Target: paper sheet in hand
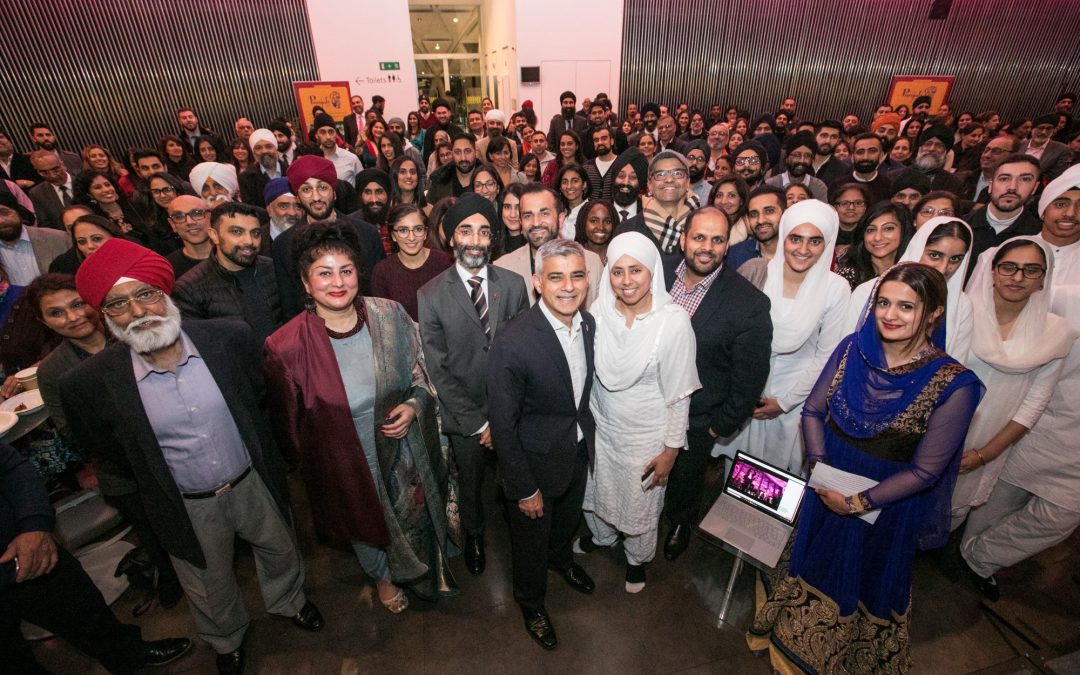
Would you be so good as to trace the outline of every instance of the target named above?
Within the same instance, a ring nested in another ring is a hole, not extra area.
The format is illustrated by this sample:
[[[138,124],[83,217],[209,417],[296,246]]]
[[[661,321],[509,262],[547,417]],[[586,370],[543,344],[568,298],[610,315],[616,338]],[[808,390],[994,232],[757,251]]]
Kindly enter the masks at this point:
[[[876,486],[878,482],[860,475],[840,470],[823,463],[817,463],[814,468],[807,484],[812,488],[833,490],[845,496],[853,495]],[[880,515],[880,510],[874,510],[857,516],[872,525]]]

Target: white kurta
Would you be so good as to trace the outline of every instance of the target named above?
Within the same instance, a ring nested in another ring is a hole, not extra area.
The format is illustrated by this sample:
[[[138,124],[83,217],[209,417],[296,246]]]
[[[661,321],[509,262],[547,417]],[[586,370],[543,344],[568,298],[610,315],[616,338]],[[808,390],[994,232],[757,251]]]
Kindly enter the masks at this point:
[[[839,276],[830,275],[826,291],[827,296],[824,309],[818,320],[818,327],[797,351],[785,354],[772,354],[770,360],[770,373],[761,398],[774,398],[785,412],[771,420],[751,420],[747,428],[733,444],[773,465],[796,474],[802,474],[803,455],[800,427],[802,407],[833,351],[845,335],[844,322],[850,292],[848,283]],[[789,298],[779,302],[796,302]]]
[[[964,449],[983,448],[1011,419],[1029,429],[1034,428],[1050,399],[1062,369],[1064,359],[1056,359],[1026,373],[1010,373],[999,371],[972,353],[965,364],[975,373],[987,389],[973,417],[964,445]],[[989,463],[965,474],[960,474],[954,490],[952,502],[954,514],[985,503],[1004,467],[1012,448],[1010,448]],[[1010,353],[1010,342],[1004,341],[1005,353]]]
[[[1080,285],[1080,241],[1066,246],[1057,246],[1046,242],[1054,254],[1054,267],[1053,280],[1054,286],[1069,285]],[[1044,242],[1046,238],[1039,236]]]
[[[1006,461],[1000,479],[1025,490],[1062,508],[1080,513],[1080,404],[1080,347],[1075,346],[1065,359],[1057,385],[1042,416],[1033,429],[1015,444]],[[1080,330],[1080,286],[1061,286],[1054,282],[1051,312],[1065,318],[1074,329]]]
[[[583,507],[624,534],[639,535],[657,528],[666,488],[658,487],[645,491],[641,489],[641,478],[647,464],[667,447],[681,448],[685,447],[691,391],[674,393],[683,396],[669,407],[665,402],[667,397],[661,388],[660,369],[673,360],[687,358],[687,347],[695,342],[689,316],[679,307],[669,304],[660,312],[656,312],[644,320],[665,321],[665,327],[650,355],[648,364],[638,381],[630,387],[619,391],[607,390],[597,376],[594,382],[590,405],[596,424],[594,471],[589,475]],[[605,346],[598,340],[595,348],[600,351]]]

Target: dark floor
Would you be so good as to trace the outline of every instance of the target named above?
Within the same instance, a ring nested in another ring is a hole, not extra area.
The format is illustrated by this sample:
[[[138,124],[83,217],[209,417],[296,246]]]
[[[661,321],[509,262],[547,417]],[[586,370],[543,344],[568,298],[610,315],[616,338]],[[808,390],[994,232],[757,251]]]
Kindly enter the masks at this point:
[[[414,598],[407,612],[395,617],[378,604],[373,587],[351,554],[314,544],[299,485],[294,486],[307,571],[309,597],[320,607],[328,623],[321,633],[309,634],[263,612],[249,552],[238,556],[237,569],[253,620],[247,639],[248,673],[411,673],[769,673],[768,662],[751,656],[742,637],[750,619],[754,572],[745,568],[738,580],[726,624],[717,620],[733,557],[702,539],[695,539],[686,554],[672,564],[660,556],[648,569],[648,587],[637,596],[624,593],[622,549],[578,557],[598,585],[594,595],[582,596],[551,575],[547,604],[561,642],[556,652],[545,652],[526,635],[510,590],[508,529],[500,516],[489,518],[487,570],[480,578],[469,576],[459,558],[450,564],[463,591],[459,597],[426,606]],[[952,674],[1079,673],[1080,665],[1080,587],[1071,577],[1080,567],[1080,535],[998,576],[1004,596],[986,610],[974,590],[945,580],[929,557],[918,559],[913,602],[912,637],[916,672]],[[57,673],[104,673],[102,668],[58,639],[38,643],[36,653],[43,666]],[[138,620],[147,639],[195,634],[185,601],[169,611],[156,607]],[[159,673],[214,673],[214,653],[199,641],[191,653]],[[113,606],[122,620],[131,621],[132,595],[130,591]],[[489,513],[496,513],[494,489],[489,491]]]

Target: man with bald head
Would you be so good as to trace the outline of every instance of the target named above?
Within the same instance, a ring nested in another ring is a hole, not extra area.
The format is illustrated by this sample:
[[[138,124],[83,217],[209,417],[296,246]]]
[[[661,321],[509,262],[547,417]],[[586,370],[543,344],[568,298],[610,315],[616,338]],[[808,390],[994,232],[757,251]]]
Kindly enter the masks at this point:
[[[172,229],[183,243],[182,248],[170,253],[166,258],[174,270],[174,276],[178,278],[210,256],[213,246],[208,233],[210,225],[210,205],[199,196],[181,195],[174,198],[167,207],[167,216]]]
[[[237,119],[234,125],[234,131],[237,139],[241,139],[248,140],[251,136],[255,129],[252,122],[247,117],[242,117]]]
[[[242,202],[261,207],[266,207],[263,197],[263,192],[268,182],[275,178],[284,177],[288,164],[280,158],[276,137],[270,129],[257,129],[250,135],[249,142],[254,160],[238,177]]]

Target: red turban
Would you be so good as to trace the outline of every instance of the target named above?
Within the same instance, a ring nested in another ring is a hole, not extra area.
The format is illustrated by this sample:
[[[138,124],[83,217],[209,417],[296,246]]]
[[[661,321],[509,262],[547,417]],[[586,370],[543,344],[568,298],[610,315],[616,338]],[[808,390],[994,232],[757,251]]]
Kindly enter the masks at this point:
[[[170,294],[174,285],[175,278],[172,266],[164,257],[131,241],[120,238],[113,238],[108,240],[81,264],[75,276],[77,290],[82,299],[98,310],[107,294],[121,278],[126,277],[143,282]]]
[[[330,160],[314,155],[304,155],[294,160],[287,170],[287,177],[294,195],[304,182],[310,178],[315,178],[327,183],[335,189],[338,180],[335,166]]]
[[[893,126],[894,128],[899,129],[901,122],[900,116],[895,113],[887,113],[874,120],[871,124],[871,131],[875,131],[882,125],[888,124]]]

